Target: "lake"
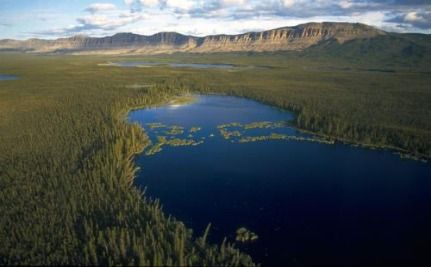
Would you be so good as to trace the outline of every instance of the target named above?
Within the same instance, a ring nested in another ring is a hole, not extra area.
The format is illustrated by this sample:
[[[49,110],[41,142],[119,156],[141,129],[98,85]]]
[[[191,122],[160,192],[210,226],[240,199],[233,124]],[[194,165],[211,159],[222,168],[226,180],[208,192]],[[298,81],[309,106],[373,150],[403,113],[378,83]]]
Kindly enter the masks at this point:
[[[0,80],[16,80],[17,78],[16,76],[12,75],[10,75],[0,74]]]
[[[190,68],[207,69],[211,68],[222,69],[231,69],[236,67],[234,65],[226,64],[209,64],[187,63],[172,63],[150,62],[141,61],[135,62],[125,61],[123,62],[109,63],[108,65],[123,67],[148,67],[163,66],[167,66],[175,68]]]
[[[402,159],[388,151],[357,148],[304,134],[291,127],[290,122],[295,116],[291,113],[242,98],[208,95],[198,97],[198,102],[186,105],[171,105],[134,111],[129,114],[128,121],[140,123],[146,130],[154,144],[138,157],[135,162],[143,168],[134,182],[138,187],[147,188],[147,195],[160,199],[165,211],[179,219],[194,230],[195,235],[200,235],[211,221],[210,241],[219,243],[226,237],[265,266],[287,264],[300,266],[319,265],[415,265],[426,258],[431,240],[431,164]],[[244,227],[258,236],[257,240],[243,243],[234,241],[239,227]]]

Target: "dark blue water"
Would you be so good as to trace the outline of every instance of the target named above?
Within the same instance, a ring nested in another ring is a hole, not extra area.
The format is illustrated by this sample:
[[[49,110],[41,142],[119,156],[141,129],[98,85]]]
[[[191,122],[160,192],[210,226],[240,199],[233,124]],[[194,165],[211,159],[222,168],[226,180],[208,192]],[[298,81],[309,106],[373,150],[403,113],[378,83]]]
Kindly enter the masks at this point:
[[[16,76],[12,75],[8,75],[0,74],[0,81],[3,80],[16,80],[17,78]]]
[[[156,134],[146,123],[159,122],[167,125],[198,126],[202,128],[194,137],[199,140],[206,136],[202,145],[178,147],[163,147],[162,151],[151,156],[140,155],[136,163],[143,168],[136,180],[138,186],[147,188],[147,194],[160,199],[165,211],[173,215],[195,230],[195,234],[201,235],[208,223],[212,222],[211,241],[220,242],[225,235],[234,243],[236,230],[243,226],[257,234],[260,239],[251,243],[237,245],[265,265],[280,265],[290,264],[296,266],[325,265],[414,265],[431,261],[428,255],[431,244],[431,164],[408,160],[403,160],[389,152],[362,149],[340,144],[330,145],[318,143],[278,140],[244,143],[232,142],[221,137],[216,128],[220,124],[232,122],[279,121],[292,119],[292,114],[245,99],[221,96],[201,96],[197,103],[179,107],[164,107],[133,111],[129,117],[130,121],[143,124],[154,141]],[[292,134],[299,134],[292,128],[284,130]]]
[[[146,67],[161,66],[167,65],[168,66],[176,68],[191,68],[206,69],[210,68],[225,69],[230,69],[235,67],[234,65],[226,64],[208,64],[188,63],[190,64],[184,63],[169,63],[149,62],[141,61],[139,62],[120,62],[114,63],[112,64],[116,66],[127,67],[137,67],[142,66]]]

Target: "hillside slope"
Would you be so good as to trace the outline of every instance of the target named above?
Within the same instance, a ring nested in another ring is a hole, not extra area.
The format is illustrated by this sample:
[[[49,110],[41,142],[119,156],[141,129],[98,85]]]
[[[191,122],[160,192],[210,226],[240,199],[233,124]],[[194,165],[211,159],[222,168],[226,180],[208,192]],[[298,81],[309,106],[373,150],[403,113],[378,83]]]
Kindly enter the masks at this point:
[[[358,66],[367,66],[370,68],[385,68],[386,70],[401,69],[399,68],[420,70],[424,71],[429,68],[431,60],[431,36],[423,34],[409,34],[390,33],[370,38],[353,39],[340,44],[336,39],[330,39],[310,47],[304,51],[303,55],[311,58],[322,57],[345,60]]]

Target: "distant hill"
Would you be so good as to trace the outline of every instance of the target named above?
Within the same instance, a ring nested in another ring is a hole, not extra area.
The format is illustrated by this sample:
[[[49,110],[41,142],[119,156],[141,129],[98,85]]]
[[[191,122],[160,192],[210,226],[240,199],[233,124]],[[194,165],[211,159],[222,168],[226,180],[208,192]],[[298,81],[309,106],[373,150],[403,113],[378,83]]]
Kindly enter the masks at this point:
[[[303,51],[303,54],[308,57],[322,57],[335,58],[349,61],[352,63],[359,63],[362,65],[377,66],[384,67],[389,69],[393,67],[397,68],[401,67],[410,68],[421,68],[429,70],[431,66],[431,35],[405,33],[407,34],[395,33],[385,33],[387,34],[375,36],[370,38],[355,38],[342,43],[332,39],[322,41],[314,45]]]
[[[191,36],[173,32],[163,32],[148,36],[129,33],[118,33],[112,36],[98,38],[83,36],[77,36],[53,40],[31,39],[23,41],[15,40],[0,40],[0,51],[19,51],[31,53],[94,54],[156,54],[182,52],[203,53],[226,52],[265,52],[278,53],[282,51],[292,51],[299,55],[314,58],[328,57],[332,59],[338,59],[363,66],[379,67],[388,70],[392,68],[403,69],[431,69],[431,35],[406,33],[392,33],[383,31],[374,27],[358,23],[346,23],[324,22],[322,23],[308,23],[290,27],[286,27],[259,32],[252,32],[235,35],[214,35],[202,37]]]
[[[15,40],[0,40],[0,50],[10,50],[41,53],[86,53],[135,54],[148,54],[182,52],[210,52],[269,51],[302,50],[329,40],[335,40],[339,45],[351,40],[386,36],[386,32],[367,25],[356,23],[339,23],[326,22],[322,23],[311,23],[303,24],[292,27],[286,27],[260,32],[252,32],[235,35],[215,35],[200,37],[185,35],[174,32],[163,32],[148,36],[129,33],[119,33],[112,36],[99,38],[82,36],[77,36],[53,40],[31,39],[23,41]]]

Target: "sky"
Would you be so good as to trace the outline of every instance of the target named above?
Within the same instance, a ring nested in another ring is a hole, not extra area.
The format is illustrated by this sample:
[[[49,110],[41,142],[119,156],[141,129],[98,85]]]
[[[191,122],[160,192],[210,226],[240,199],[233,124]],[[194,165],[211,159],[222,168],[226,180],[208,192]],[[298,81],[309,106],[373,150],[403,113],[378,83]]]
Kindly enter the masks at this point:
[[[265,0],[110,0],[0,0],[0,39],[21,39],[38,38],[51,39],[76,35],[101,36],[112,35],[119,32],[129,32],[148,35],[163,31],[173,31],[198,36],[202,36],[214,34],[235,34],[253,31],[258,31],[310,22],[332,21],[339,22],[359,22],[375,26],[387,31],[431,33],[431,0]]]

